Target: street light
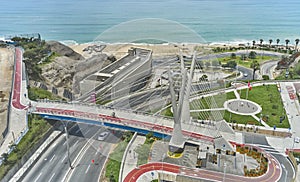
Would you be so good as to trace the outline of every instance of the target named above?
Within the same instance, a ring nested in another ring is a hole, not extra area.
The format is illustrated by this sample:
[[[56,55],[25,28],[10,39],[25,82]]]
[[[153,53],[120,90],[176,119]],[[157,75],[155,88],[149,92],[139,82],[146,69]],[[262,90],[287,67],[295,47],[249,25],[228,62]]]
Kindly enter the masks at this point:
[[[67,150],[67,153],[69,166],[72,170],[73,168],[73,167],[71,163],[70,155],[70,151],[69,142],[68,140],[69,136],[67,128],[67,124],[65,124],[62,120],[63,126],[64,124],[64,128],[66,135],[65,134],[66,138]]]

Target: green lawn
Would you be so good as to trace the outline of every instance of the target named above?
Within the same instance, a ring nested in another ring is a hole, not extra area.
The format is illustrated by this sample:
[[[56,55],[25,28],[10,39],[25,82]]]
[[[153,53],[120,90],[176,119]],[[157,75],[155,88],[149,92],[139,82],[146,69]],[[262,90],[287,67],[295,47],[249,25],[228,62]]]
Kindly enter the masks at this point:
[[[254,87],[250,92],[249,90],[248,99],[259,104],[262,108],[262,112],[256,115],[260,118],[262,113],[262,117],[268,125],[272,127],[275,125],[279,128],[288,128],[290,127],[283,105],[280,94],[277,89],[277,85],[264,85],[266,86]],[[230,112],[226,111],[225,112],[221,111],[201,111],[203,112],[191,113],[191,116],[200,120],[214,120],[216,115],[222,114],[224,119],[228,122],[234,122],[242,124],[247,124],[251,123],[257,125],[262,125],[251,116],[244,116],[231,113],[231,121],[230,118]],[[209,109],[212,102],[211,96],[206,98],[202,98],[194,101],[190,103],[190,110],[201,109]],[[233,92],[226,93],[226,97],[222,94],[214,96],[215,103],[217,107],[223,107],[224,102],[227,100],[236,98]],[[173,116],[169,108],[162,112],[162,115]],[[246,98],[246,93],[247,89],[245,89],[240,91],[242,100]],[[281,124],[280,122],[280,117],[285,117]]]
[[[192,110],[201,109],[218,108],[223,108],[224,102],[227,100],[234,99],[236,98],[234,92],[230,92],[225,94],[220,94],[213,96],[205,97],[195,100],[193,100],[190,104],[190,109]]]
[[[160,115],[164,116],[173,117],[173,113],[171,111],[171,107],[170,107],[166,108],[166,109],[162,111]]]
[[[148,159],[151,148],[154,141],[155,141],[153,137],[153,133],[151,132],[146,135],[146,139],[144,143],[144,144],[141,145],[137,147],[135,151],[138,155],[137,157],[138,157],[137,165],[139,166],[144,164],[148,163]]]
[[[39,141],[48,130],[51,126],[45,120],[40,117],[36,115],[29,115],[28,120],[29,127],[29,131],[26,134],[22,139],[19,144],[14,147],[16,147],[14,151],[10,154],[8,156],[5,154],[3,154],[7,156],[7,160],[0,166],[0,179],[2,179],[5,175],[17,162],[19,160]]]
[[[120,169],[122,159],[127,146],[132,137],[132,133],[128,132],[125,132],[123,136],[124,140],[120,142],[117,146],[109,156],[109,160],[106,167],[106,171],[105,176],[106,178],[111,180],[112,182],[113,180],[116,182],[118,181]]]
[[[275,124],[277,127],[284,128],[288,128],[290,127],[283,105],[280,94],[278,90],[276,85],[264,85],[266,86],[255,87],[254,86],[250,92],[249,90],[248,99],[262,106],[262,113],[260,113],[264,116],[268,116],[270,118],[266,122],[269,126],[273,127]],[[241,91],[241,98],[245,99],[246,95],[247,89],[245,89]],[[280,118],[281,116],[285,116],[285,118],[281,124],[280,122]],[[260,114],[258,114],[257,117],[260,117]]]
[[[248,116],[240,115],[232,113],[231,112],[231,115],[229,111],[225,111],[224,115],[224,119],[229,123],[247,124],[253,124],[261,126],[263,126],[251,116]]]
[[[260,54],[258,54],[255,59],[251,59],[247,58],[246,60],[241,60],[240,56],[238,56],[234,59],[229,56],[227,57],[222,58],[218,58],[219,62],[220,60],[222,64],[228,63],[226,62],[231,61],[236,61],[237,64],[245,67],[250,68],[251,63],[255,60],[259,62],[257,63],[262,63],[266,61],[272,60],[273,59],[278,57],[274,56],[262,56],[262,58]]]

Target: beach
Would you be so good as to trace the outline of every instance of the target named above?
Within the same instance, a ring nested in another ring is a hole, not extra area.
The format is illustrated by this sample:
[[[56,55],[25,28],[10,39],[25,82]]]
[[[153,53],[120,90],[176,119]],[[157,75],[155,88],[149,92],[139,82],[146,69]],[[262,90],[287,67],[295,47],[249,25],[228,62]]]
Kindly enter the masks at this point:
[[[239,45],[235,43],[229,44],[192,44],[188,43],[176,44],[137,44],[129,43],[127,44],[101,44],[106,46],[103,50],[102,52],[108,55],[113,55],[118,59],[119,59],[126,54],[128,50],[132,47],[134,47],[152,50],[153,52],[153,57],[161,57],[179,55],[180,51],[181,51],[186,55],[191,55],[195,49],[203,48],[212,48],[210,49],[217,47],[238,47]],[[83,44],[73,44],[67,45],[71,48],[78,53],[82,55],[86,58],[90,57],[94,54],[87,52],[89,51],[83,51],[90,46],[96,45],[100,45],[96,43],[85,43]]]

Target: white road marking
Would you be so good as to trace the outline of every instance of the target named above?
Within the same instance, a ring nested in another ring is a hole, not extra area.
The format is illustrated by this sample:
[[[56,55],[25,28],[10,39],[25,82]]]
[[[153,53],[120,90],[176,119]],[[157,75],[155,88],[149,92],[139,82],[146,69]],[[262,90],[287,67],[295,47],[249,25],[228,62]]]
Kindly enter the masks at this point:
[[[86,173],[87,173],[90,167],[90,164],[89,164],[85,172]]]
[[[80,129],[79,129],[74,133],[79,133]]]
[[[55,155],[55,153],[52,158],[51,157],[50,162],[54,159]]]
[[[62,164],[64,161],[67,156],[68,155],[65,155],[61,162]]]
[[[90,129],[84,134],[87,135],[91,130]]]
[[[52,182],[51,181],[55,175],[55,173],[53,173],[53,174],[50,178],[48,182]]]
[[[39,178],[42,174],[42,171],[35,180],[34,182],[37,182]]]

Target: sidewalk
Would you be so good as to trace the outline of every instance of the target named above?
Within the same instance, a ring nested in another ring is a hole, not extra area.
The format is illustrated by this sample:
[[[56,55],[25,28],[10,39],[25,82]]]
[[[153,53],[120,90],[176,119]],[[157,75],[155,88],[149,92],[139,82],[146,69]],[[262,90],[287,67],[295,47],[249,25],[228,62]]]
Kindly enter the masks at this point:
[[[26,134],[28,129],[27,126],[27,111],[14,108],[10,102],[11,105],[9,126],[9,130],[7,135],[4,140],[0,148],[0,157],[3,153],[7,153],[10,152],[10,148],[9,148],[13,143],[18,144],[22,137]],[[26,105],[27,101],[27,97],[26,99],[24,95],[25,92],[28,96],[26,85],[26,81],[22,81],[21,92],[20,99],[21,103]]]
[[[137,157],[138,154],[134,151],[138,146],[143,144],[145,142],[146,138],[147,137],[143,136],[137,135],[136,139],[134,140],[132,144],[129,148],[128,151],[125,155],[126,155],[124,163],[123,176],[122,174],[123,178],[122,180],[125,179],[125,178],[128,174],[129,173],[136,167],[137,167],[137,162],[138,158]]]

